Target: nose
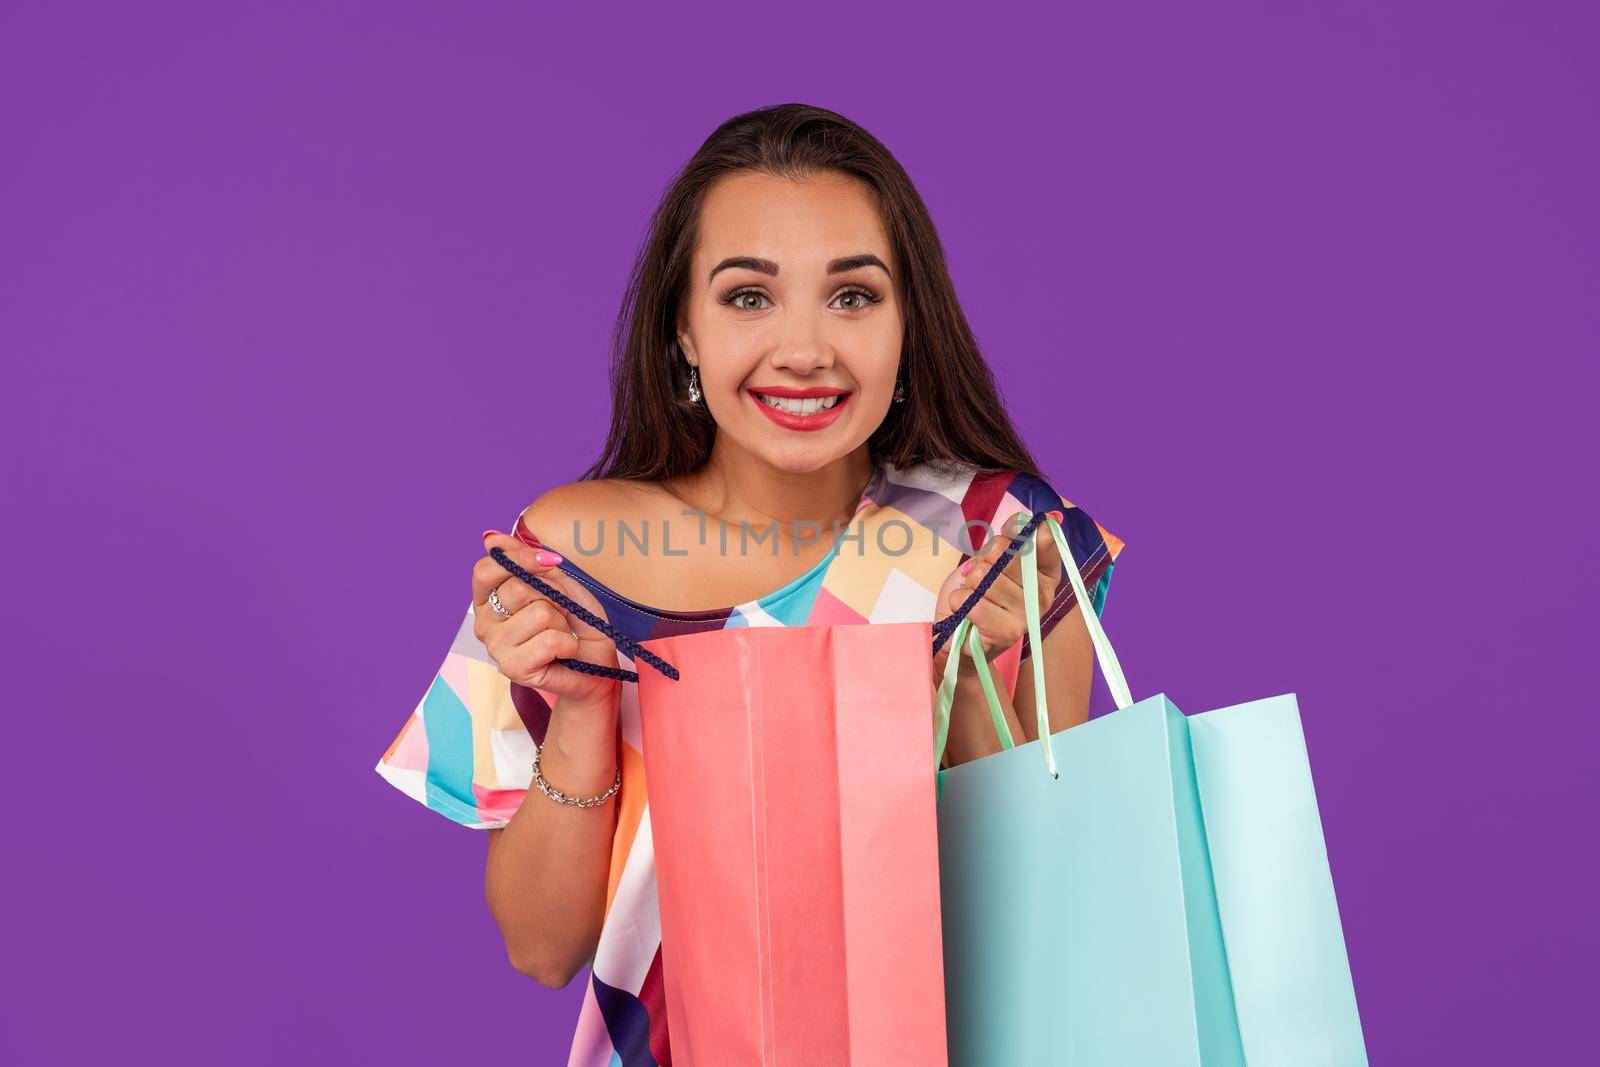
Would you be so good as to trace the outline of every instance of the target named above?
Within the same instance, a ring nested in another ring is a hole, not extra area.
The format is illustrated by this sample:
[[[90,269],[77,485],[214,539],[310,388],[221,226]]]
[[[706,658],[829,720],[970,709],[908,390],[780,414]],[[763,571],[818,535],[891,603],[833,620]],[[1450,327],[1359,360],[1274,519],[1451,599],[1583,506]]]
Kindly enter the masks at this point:
[[[815,328],[802,328],[790,331],[776,347],[769,359],[770,366],[802,376],[830,368],[834,362],[834,355],[830,346]]]

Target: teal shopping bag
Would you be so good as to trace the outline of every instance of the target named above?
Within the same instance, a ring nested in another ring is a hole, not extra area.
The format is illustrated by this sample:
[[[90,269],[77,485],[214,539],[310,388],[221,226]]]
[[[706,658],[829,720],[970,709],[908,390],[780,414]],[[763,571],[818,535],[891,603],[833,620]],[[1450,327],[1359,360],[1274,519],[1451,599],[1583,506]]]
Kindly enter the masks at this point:
[[[1060,525],[1048,518],[1117,711],[1051,736],[1045,699],[1034,544],[1021,551],[1041,740],[1013,746],[975,630],[962,620],[936,703],[936,747],[942,756],[962,641],[969,643],[1003,750],[939,773],[938,816],[949,1062],[959,1065],[1350,1067],[1367,1061],[1295,696],[1287,694],[1187,717],[1163,694],[1135,702],[1085,590]]]

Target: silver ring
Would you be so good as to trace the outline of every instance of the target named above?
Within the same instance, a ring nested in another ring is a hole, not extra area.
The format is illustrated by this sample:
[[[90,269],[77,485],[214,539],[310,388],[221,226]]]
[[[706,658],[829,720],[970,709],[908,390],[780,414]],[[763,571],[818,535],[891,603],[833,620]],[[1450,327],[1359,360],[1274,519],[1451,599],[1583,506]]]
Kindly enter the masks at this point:
[[[498,598],[498,586],[489,593],[488,600],[491,607],[495,612],[504,617],[510,617],[512,613],[505,608]]]

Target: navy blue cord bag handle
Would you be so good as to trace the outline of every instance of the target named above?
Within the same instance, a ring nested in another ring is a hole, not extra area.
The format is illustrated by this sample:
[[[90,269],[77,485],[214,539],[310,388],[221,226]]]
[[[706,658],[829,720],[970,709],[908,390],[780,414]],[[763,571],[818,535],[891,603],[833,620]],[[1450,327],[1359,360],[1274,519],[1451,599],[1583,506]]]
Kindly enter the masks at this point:
[[[671,680],[678,681],[679,673],[676,668],[548,583],[527,571],[510,558],[501,547],[490,549],[490,556],[512,575],[530,586],[612,640],[616,647],[636,661],[647,664]],[[936,654],[961,622],[983,597],[990,586],[1045,517],[1046,511],[1033,514],[976,587],[953,614],[933,624],[932,652]],[[566,658],[556,658],[555,662],[578,672],[625,681],[638,682],[638,674],[634,671]],[[1063,560],[1063,566],[1076,564],[1071,561]]]

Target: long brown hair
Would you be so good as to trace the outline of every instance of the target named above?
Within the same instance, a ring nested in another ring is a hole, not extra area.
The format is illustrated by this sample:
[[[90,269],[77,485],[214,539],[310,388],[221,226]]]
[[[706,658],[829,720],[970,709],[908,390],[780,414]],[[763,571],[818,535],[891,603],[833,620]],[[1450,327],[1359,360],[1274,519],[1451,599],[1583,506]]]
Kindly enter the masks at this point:
[[[1015,430],[960,306],[931,215],[902,166],[876,138],[851,120],[827,109],[792,103],[759,108],[727,120],[707,138],[662,197],[633,268],[613,337],[610,379],[613,396],[611,423],[603,453],[581,478],[668,479],[694,472],[710,455],[717,426],[706,404],[687,400],[688,369],[676,339],[676,315],[685,292],[703,204],[710,187],[732,172],[755,171],[798,180],[827,170],[861,178],[873,191],[901,271],[903,333],[902,364],[907,400],[894,404],[867,442],[872,458],[901,468],[924,462],[968,465],[987,471],[1017,470],[1040,476],[1033,457]]]

